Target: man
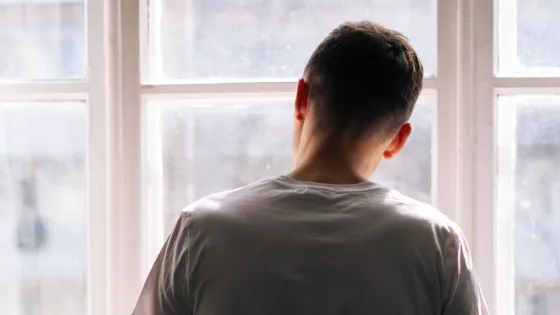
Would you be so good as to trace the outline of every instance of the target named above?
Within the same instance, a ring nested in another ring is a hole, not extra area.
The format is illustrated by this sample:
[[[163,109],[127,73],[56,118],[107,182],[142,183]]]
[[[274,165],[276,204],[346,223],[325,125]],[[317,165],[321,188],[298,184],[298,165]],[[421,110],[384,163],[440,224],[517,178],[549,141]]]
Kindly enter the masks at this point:
[[[402,35],[371,22],[345,23],[332,31],[313,53],[298,84],[295,102],[295,123],[293,145],[295,168],[289,175],[263,180],[239,189],[206,197],[185,209],[159,255],[149,276],[134,312],[138,315],[226,315],[367,314],[472,315],[481,313],[481,298],[472,274],[471,259],[461,230],[436,209],[406,197],[395,191],[368,181],[382,158],[390,159],[401,151],[412,130],[408,122],[422,87],[423,68],[415,52]]]

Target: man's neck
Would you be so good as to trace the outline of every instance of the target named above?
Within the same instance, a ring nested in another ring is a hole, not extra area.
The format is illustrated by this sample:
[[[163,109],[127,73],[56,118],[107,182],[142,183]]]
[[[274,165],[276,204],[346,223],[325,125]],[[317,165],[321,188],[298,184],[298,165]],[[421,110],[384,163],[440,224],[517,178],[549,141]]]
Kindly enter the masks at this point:
[[[346,155],[343,153],[349,151],[338,147],[332,146],[318,146],[316,150],[310,148],[305,151],[299,156],[294,170],[288,175],[296,180],[332,184],[354,184],[366,182],[370,176],[373,170],[370,170],[367,162],[357,161],[358,156],[350,154]]]

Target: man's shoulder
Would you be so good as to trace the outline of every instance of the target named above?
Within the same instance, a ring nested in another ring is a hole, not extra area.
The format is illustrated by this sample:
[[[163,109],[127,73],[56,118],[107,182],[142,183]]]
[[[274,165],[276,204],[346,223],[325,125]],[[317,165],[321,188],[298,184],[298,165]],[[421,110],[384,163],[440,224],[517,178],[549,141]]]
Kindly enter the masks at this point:
[[[194,233],[218,233],[225,236],[229,230],[239,227],[251,217],[262,203],[263,193],[274,186],[274,179],[265,179],[234,189],[211,194],[200,199],[190,204],[183,209],[179,221],[188,222],[189,229]]]
[[[199,199],[185,207],[182,211],[185,214],[192,217],[199,215],[211,213],[220,213],[230,208],[229,206],[233,203],[246,201],[253,197],[258,196],[268,186],[273,185],[274,181],[274,178],[269,178],[254,182],[248,185],[233,189],[211,194]]]
[[[413,199],[394,190],[389,190],[384,197],[385,199],[384,203],[393,209],[396,216],[401,222],[430,229],[434,232],[439,230],[443,230],[455,233],[460,230],[456,223],[454,222],[445,214],[432,205]]]

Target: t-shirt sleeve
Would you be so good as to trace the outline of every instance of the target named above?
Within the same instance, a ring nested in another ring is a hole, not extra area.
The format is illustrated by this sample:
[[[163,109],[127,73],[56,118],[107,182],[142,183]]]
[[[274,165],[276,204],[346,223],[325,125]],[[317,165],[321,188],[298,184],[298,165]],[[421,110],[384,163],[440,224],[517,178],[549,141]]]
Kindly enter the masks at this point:
[[[132,314],[135,315],[183,315],[192,314],[189,298],[189,278],[188,274],[189,266],[189,226],[190,212],[183,212],[177,222],[157,257],[144,285],[136,306]]]
[[[445,237],[443,251],[444,264],[443,269],[443,315],[489,315],[478,283],[475,277],[470,252],[465,238],[462,232],[458,227],[453,227]]]

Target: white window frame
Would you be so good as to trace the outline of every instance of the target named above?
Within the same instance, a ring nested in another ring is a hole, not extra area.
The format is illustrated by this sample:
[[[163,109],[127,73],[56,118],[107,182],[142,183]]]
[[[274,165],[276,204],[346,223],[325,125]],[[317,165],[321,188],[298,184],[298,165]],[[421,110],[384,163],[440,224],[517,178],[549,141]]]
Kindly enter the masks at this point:
[[[468,40],[471,44],[472,64],[473,99],[471,105],[473,112],[473,163],[471,169],[474,176],[471,214],[475,231],[471,240],[474,260],[482,287],[485,293],[489,310],[493,314],[515,314],[515,294],[513,261],[512,214],[507,212],[513,207],[513,174],[515,170],[507,152],[514,148],[502,147],[498,155],[498,141],[513,136],[515,130],[511,125],[511,120],[497,115],[497,103],[499,95],[537,95],[560,94],[560,78],[557,72],[553,73],[554,77],[538,77],[536,73],[526,72],[524,76],[514,73],[498,73],[498,66],[514,69],[517,52],[517,7],[515,1],[503,0],[469,0],[473,2],[469,9],[472,13],[470,21],[465,21],[465,26],[473,32]],[[498,134],[498,123],[502,123],[501,130],[508,130],[509,134]],[[502,54],[498,61],[498,50],[509,51],[509,55]],[[498,33],[498,29],[505,30]]]
[[[34,101],[79,100],[87,102],[88,124],[88,193],[89,234],[88,314],[130,314],[140,289],[146,267],[142,259],[158,251],[155,245],[143,249],[143,233],[141,171],[141,133],[142,109],[147,99],[160,98],[226,98],[234,96],[294,95],[296,82],[281,82],[141,85],[140,33],[146,29],[139,16],[148,9],[143,0],[88,0],[86,6],[88,82],[74,82],[0,83],[0,101]],[[497,46],[515,49],[515,32],[502,33],[495,44],[497,27],[515,29],[515,5],[504,6],[502,11],[496,10],[497,4],[507,0],[431,0],[437,3],[437,78],[425,78],[424,89],[429,93],[437,93],[437,103],[433,140],[432,169],[432,200],[437,207],[462,226],[470,243],[480,282],[492,314],[513,314],[512,241],[496,230],[498,220],[509,217],[497,208],[499,181],[508,182],[497,174],[496,99],[500,94],[560,94],[560,77],[497,77]],[[158,235],[162,226],[157,224],[149,227],[147,236]],[[511,64],[512,60],[502,60],[503,64]],[[159,240],[148,243],[160,244]]]

